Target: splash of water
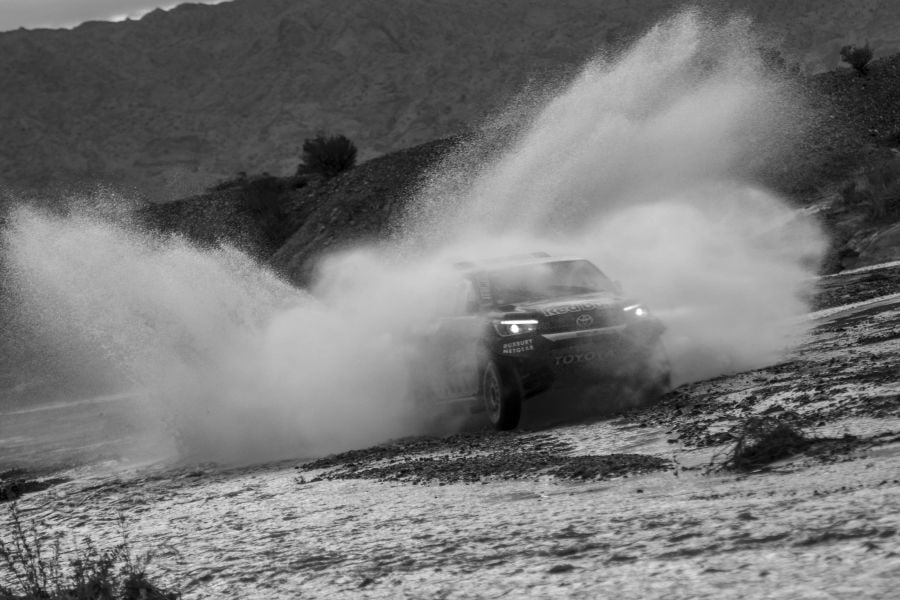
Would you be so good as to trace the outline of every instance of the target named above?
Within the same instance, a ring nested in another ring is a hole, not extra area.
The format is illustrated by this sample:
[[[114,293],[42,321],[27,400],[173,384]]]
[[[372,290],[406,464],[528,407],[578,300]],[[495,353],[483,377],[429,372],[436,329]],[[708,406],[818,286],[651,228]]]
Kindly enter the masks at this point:
[[[70,359],[93,365],[96,376],[141,395],[143,410],[137,417],[144,428],[157,427],[163,445],[173,433],[181,452],[194,458],[237,463],[289,456],[305,456],[352,447],[416,431],[408,406],[408,354],[415,350],[397,333],[404,327],[425,322],[429,290],[440,287],[441,269],[416,272],[394,268],[366,252],[333,260],[315,296],[292,287],[235,249],[200,250],[183,239],[154,237],[96,217],[56,216],[26,208],[15,211],[4,236],[8,262],[14,267],[21,312],[54,342],[69,347]]]
[[[529,115],[515,112],[497,118],[502,127],[488,127],[430,173],[413,205],[404,235],[414,240],[438,240],[460,256],[545,249],[586,256],[620,280],[630,292],[652,306],[669,328],[667,340],[679,383],[776,361],[803,331],[791,319],[805,310],[810,282],[827,244],[819,226],[772,192],[751,183],[756,175],[786,163],[808,120],[798,90],[762,66],[748,20],[736,19],[723,23],[707,22],[698,11],[687,11],[655,27],[616,60],[596,58],[567,86]],[[484,160],[484,149],[494,146],[499,135],[513,140],[490,160]]]
[[[181,239],[156,237],[91,216],[57,217],[24,208],[14,214],[4,234],[6,250],[25,310],[47,336],[76,341],[77,352],[94,355],[104,375],[146,396],[147,421],[173,423],[185,451],[195,457],[240,462],[331,451],[418,431],[407,401],[410,357],[419,351],[408,332],[428,329],[439,309],[452,258],[476,258],[538,250],[579,254],[592,259],[655,310],[668,326],[666,341],[680,382],[775,361],[802,331],[790,318],[805,310],[803,297],[825,243],[818,227],[772,193],[746,182],[772,162],[783,159],[802,113],[793,90],[761,68],[745,21],[707,24],[698,13],[688,12],[655,27],[618,58],[596,58],[566,88],[497,117],[425,178],[392,251],[361,249],[329,260],[312,292],[298,291],[233,249],[201,250]],[[417,259],[394,260],[415,247]]]
[[[723,23],[706,22],[697,11],[687,11],[655,27],[616,60],[599,57],[587,64],[573,82],[530,111],[517,106],[496,118],[455,155],[434,170],[420,192],[405,234],[441,238],[502,232],[525,232],[543,237],[568,237],[575,231],[583,231],[617,209],[667,199],[710,182],[741,182],[788,158],[805,122],[802,99],[789,83],[764,68],[756,51],[748,20],[737,19]],[[493,146],[501,135],[510,140],[487,161],[483,149]]]

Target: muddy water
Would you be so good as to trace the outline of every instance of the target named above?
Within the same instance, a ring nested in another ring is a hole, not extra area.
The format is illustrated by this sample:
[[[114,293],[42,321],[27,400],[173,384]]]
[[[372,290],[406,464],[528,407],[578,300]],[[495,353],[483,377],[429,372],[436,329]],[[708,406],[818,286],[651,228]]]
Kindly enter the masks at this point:
[[[88,535],[102,541],[116,542],[119,513],[127,518],[133,545],[157,553],[151,572],[182,589],[186,598],[294,598],[298,597],[381,598],[557,597],[562,598],[894,598],[900,582],[900,307],[883,302],[869,309],[835,312],[821,318],[809,342],[778,365],[681,387],[654,407],[612,419],[509,434],[478,432],[447,438],[414,438],[308,463],[297,461],[239,469],[158,464],[147,467],[96,463],[63,471],[70,481],[20,499],[21,510],[67,540]],[[717,469],[733,443],[734,425],[753,415],[782,415],[819,440],[806,451],[748,474]],[[49,447],[8,429],[3,431],[4,447],[36,460]],[[88,414],[112,416],[122,399],[90,404]],[[6,416],[25,424],[36,412]]]
[[[0,409],[0,480],[4,479],[3,473],[9,470],[22,471],[27,474],[70,473],[79,478],[86,473],[105,473],[133,468],[139,465],[156,464],[173,456],[175,447],[163,435],[165,424],[161,422],[147,422],[151,419],[144,415],[141,396],[129,393],[123,393],[64,402],[37,403],[30,406]]]

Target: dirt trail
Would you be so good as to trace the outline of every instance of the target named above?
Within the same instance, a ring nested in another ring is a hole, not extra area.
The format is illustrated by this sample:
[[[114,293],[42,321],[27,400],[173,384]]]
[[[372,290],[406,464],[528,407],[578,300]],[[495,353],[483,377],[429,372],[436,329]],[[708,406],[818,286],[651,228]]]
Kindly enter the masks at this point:
[[[186,598],[293,598],[297,597],[378,598],[558,597],[563,598],[890,598],[900,586],[900,328],[900,303],[891,301],[819,316],[818,326],[803,346],[778,365],[681,387],[656,406],[608,420],[505,434],[476,432],[444,438],[412,438],[302,464],[293,462],[242,469],[151,467],[113,475],[69,471],[72,480],[22,498],[20,508],[64,534],[115,540],[117,513],[124,513],[132,526],[135,545],[156,550],[155,570],[184,589]],[[735,426],[754,414],[786,419],[816,440],[803,452],[749,474],[714,469],[734,442]],[[900,265],[824,281],[818,307],[824,309],[884,296],[900,289]]]

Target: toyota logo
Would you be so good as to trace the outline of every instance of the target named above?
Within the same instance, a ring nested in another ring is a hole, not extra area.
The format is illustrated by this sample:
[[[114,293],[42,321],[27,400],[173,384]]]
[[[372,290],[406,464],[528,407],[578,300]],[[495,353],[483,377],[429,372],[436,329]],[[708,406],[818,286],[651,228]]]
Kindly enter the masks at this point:
[[[575,322],[578,328],[582,329],[586,329],[592,325],[594,320],[592,316],[588,314],[582,314],[577,318]]]

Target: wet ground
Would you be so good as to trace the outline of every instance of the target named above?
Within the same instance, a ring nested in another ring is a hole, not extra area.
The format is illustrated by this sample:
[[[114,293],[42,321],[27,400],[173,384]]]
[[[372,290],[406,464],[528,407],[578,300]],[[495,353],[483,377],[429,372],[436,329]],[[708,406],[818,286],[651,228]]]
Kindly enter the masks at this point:
[[[152,571],[183,590],[186,598],[294,598],[298,597],[443,598],[495,597],[624,598],[892,598],[900,585],[900,298],[900,265],[824,279],[812,336],[781,364],[680,387],[654,406],[610,419],[501,434],[476,431],[448,437],[411,438],[308,462],[295,461],[233,470],[211,467],[131,467],[113,474],[95,467],[66,468],[52,477],[69,479],[21,497],[20,510],[63,535],[115,540],[119,513],[127,517],[133,545],[157,552]],[[808,441],[798,452],[744,472],[721,468],[750,416],[788,423]],[[49,447],[36,448],[0,428],[4,454],[33,462]]]

